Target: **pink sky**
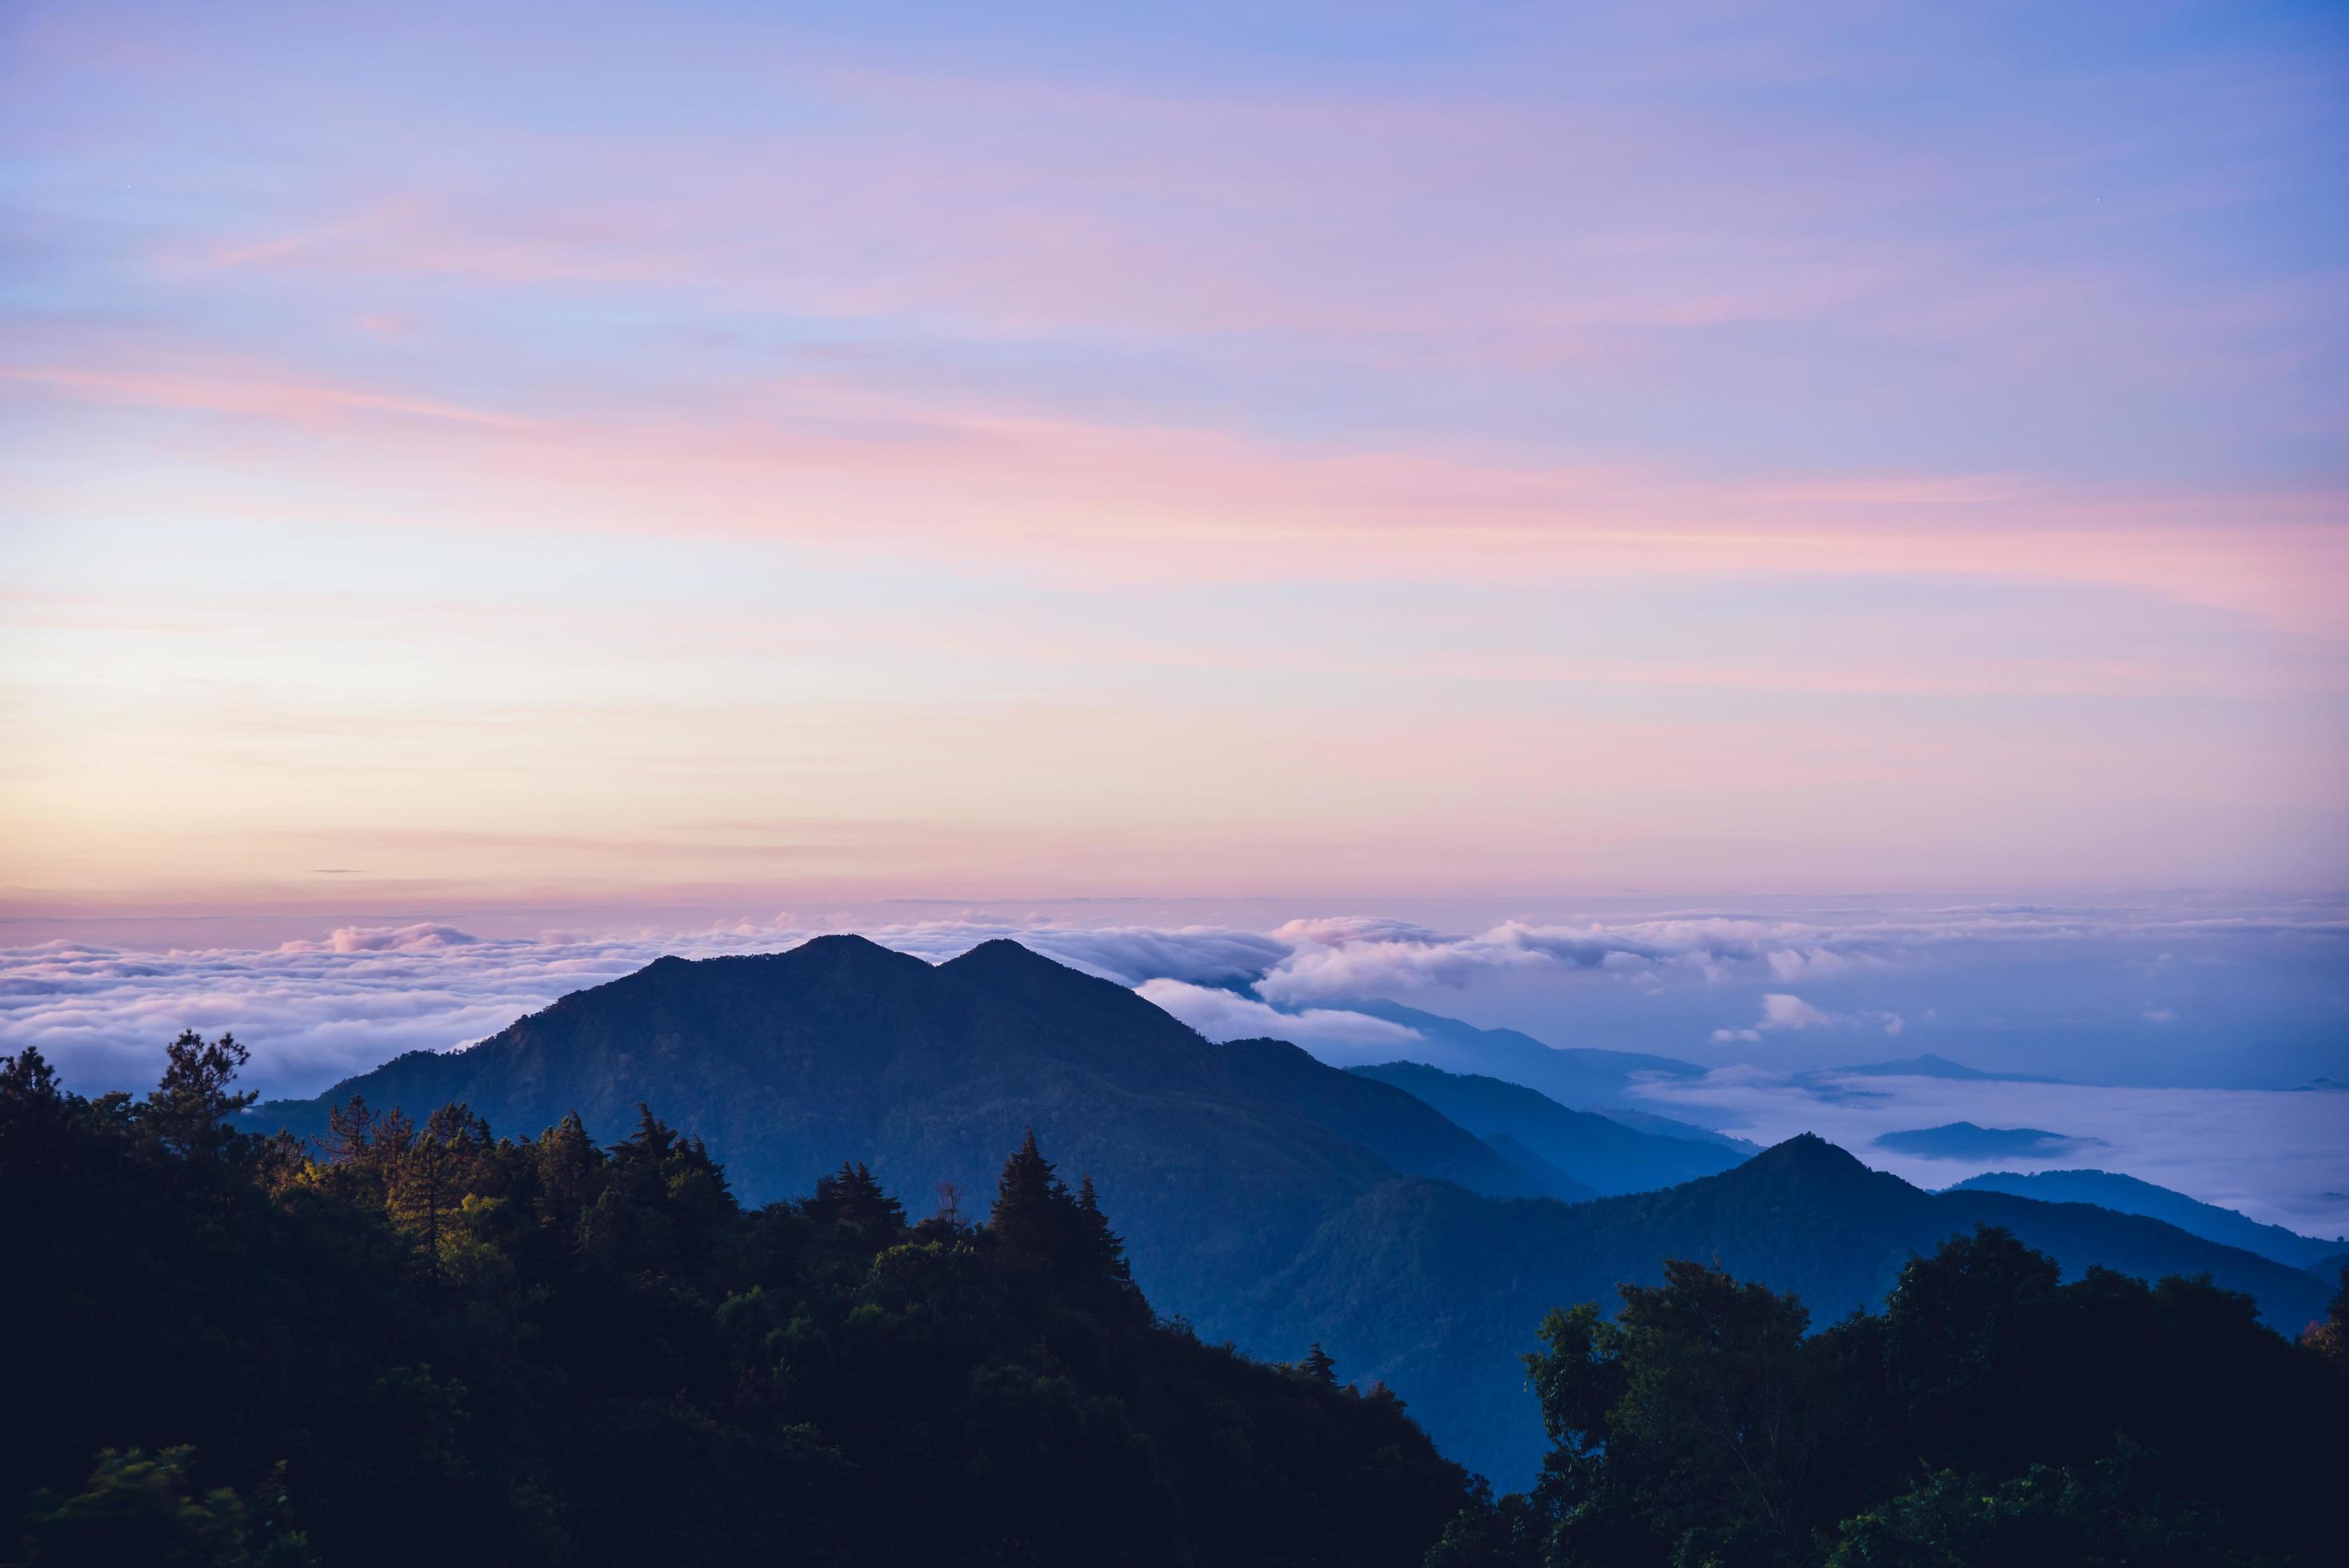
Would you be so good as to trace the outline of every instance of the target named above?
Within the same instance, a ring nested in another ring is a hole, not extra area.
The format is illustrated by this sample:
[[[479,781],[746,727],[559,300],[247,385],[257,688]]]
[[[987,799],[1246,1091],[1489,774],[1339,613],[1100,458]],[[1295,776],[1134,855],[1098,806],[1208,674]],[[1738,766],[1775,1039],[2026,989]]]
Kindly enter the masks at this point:
[[[421,7],[365,24],[308,7],[32,4],[0,44],[0,913],[760,898],[2035,887],[2338,887],[2349,867],[2349,469],[2344,452],[2343,39],[2338,18],[2288,7],[2097,8],[2094,17],[1597,6],[1560,21],[1209,7],[1148,26],[1082,11],[856,12],[781,23],[754,7]]]

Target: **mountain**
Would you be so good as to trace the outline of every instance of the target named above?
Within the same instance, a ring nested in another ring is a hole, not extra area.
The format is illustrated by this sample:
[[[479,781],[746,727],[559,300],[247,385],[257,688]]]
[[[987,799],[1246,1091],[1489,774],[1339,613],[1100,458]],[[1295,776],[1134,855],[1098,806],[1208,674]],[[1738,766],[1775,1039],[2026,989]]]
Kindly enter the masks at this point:
[[[1506,1133],[1485,1134],[1480,1140],[1508,1162],[1527,1174],[1543,1189],[1538,1194],[1568,1202],[1585,1202],[1601,1195],[1595,1190],[1568,1176],[1530,1148]]]
[[[2094,1263],[2144,1278],[2209,1273],[2218,1284],[2253,1295],[2268,1324],[2289,1333],[2323,1315],[2331,1288],[2307,1273],[2193,1236],[2161,1222],[2076,1203],[2050,1204],[1989,1191],[1925,1192],[1807,1134],[1775,1147],[1725,1172],[1670,1189],[1572,1205],[1486,1202],[1446,1184],[1405,1181],[1381,1186],[1329,1220],[1264,1294],[1240,1336],[1272,1328],[1270,1307],[1303,1323],[1353,1374],[1381,1377],[1404,1395],[1444,1451],[1506,1485],[1520,1484],[1542,1439],[1516,1356],[1530,1346],[1529,1326],[1552,1305],[1588,1300],[1614,1308],[1618,1282],[1659,1283],[1667,1256],[1717,1262],[1735,1274],[1800,1295],[1820,1327],[1856,1308],[1879,1306],[1907,1260],[1982,1223],[2000,1226],[2062,1262],[2069,1277]]]
[[[1609,1195],[1669,1186],[1728,1169],[1742,1158],[1736,1151],[1712,1144],[1640,1132],[1599,1114],[1570,1109],[1534,1089],[1487,1076],[1450,1073],[1419,1063],[1394,1062],[1350,1069],[1410,1092],[1454,1122],[1489,1141],[1503,1135],[1579,1184]]]
[[[1917,1057],[1871,1064],[1840,1067],[1815,1076],[1895,1076],[1921,1077],[1970,1081],[2001,1081],[2043,1083],[2060,1083],[2062,1079],[2027,1075],[1980,1070],[1929,1052]]]
[[[1999,1191],[2045,1202],[2090,1203],[2113,1211],[2157,1218],[2195,1235],[2303,1269],[2320,1268],[2324,1259],[2342,1251],[2342,1239],[2324,1240],[2304,1236],[2283,1227],[2257,1222],[2233,1210],[2197,1201],[2185,1194],[2123,1174],[2090,1169],[2034,1172],[1986,1172],[1955,1184],[1954,1190]]]
[[[460,1053],[411,1053],[314,1099],[260,1107],[250,1125],[322,1132],[329,1106],[355,1095],[415,1115],[459,1100],[499,1128],[546,1128],[574,1109],[599,1140],[634,1128],[640,1101],[707,1142],[740,1196],[752,1202],[802,1193],[846,1160],[860,1160],[917,1214],[949,1183],[974,1207],[1030,1127],[1071,1176],[1088,1173],[1126,1238],[1135,1280],[1160,1311],[1189,1319],[1204,1336],[1287,1361],[1321,1340],[1347,1381],[1382,1380],[1405,1398],[1445,1452],[1509,1485],[1525,1480],[1545,1448],[1516,1360],[1548,1307],[1588,1299],[1612,1305],[1617,1281],[1658,1279],[1667,1255],[1713,1258],[1806,1297],[1825,1318],[1880,1296],[1907,1256],[1983,1219],[2007,1225],[2075,1270],[2096,1261],[2144,1275],[2199,1272],[2257,1295],[2271,1321],[2298,1327],[2330,1295],[2316,1279],[2144,1218],[1981,1191],[1929,1195],[1813,1140],[1798,1140],[1721,1174],[1668,1190],[1576,1203],[1480,1194],[1524,1190],[1528,1174],[1412,1095],[1270,1042],[1215,1046],[1130,991],[998,941],[936,967],[854,937],[825,937],[779,955],[659,961],[630,976],[567,997]]]
[[[2099,1139],[2073,1137],[2033,1128],[1984,1128],[1967,1120],[1930,1128],[1889,1132],[1873,1139],[1874,1145],[1892,1151],[1937,1160],[1972,1160],[2060,1156],[2102,1143]]]
[[[843,934],[822,937],[783,954],[693,961],[667,957],[629,976],[564,998],[460,1053],[411,1053],[311,1100],[261,1107],[257,1123],[318,1134],[330,1105],[359,1093],[378,1108],[463,1102],[499,1126],[543,1128],[575,1109],[595,1137],[617,1137],[647,1101],[719,1151],[738,1193],[755,1202],[803,1191],[846,1160],[861,1160],[917,1213],[936,1204],[943,1187],[983,1192],[1002,1156],[1030,1128],[1071,1171],[1093,1174],[1104,1204],[1133,1230],[1136,1277],[1173,1310],[1191,1313],[1219,1292],[1260,1277],[1260,1255],[1299,1244],[1326,1208],[1402,1173],[1443,1180],[1497,1196],[1533,1196],[1540,1183],[1405,1091],[1328,1068],[1289,1044],[1258,1039],[1216,1046],[1136,995],[999,939],[939,965]]]
[[[1489,1029],[1383,1000],[1346,1003],[1347,1008],[1416,1029],[1423,1043],[1411,1047],[1409,1059],[1455,1073],[1490,1077],[1535,1088],[1563,1106],[1595,1110],[1639,1130],[1714,1143],[1749,1154],[1756,1146],[1704,1127],[1656,1114],[1631,1097],[1631,1087],[1641,1078],[1692,1078],[1703,1076],[1706,1069],[1695,1064],[1665,1057],[1606,1049],[1557,1047],[1516,1029]]]

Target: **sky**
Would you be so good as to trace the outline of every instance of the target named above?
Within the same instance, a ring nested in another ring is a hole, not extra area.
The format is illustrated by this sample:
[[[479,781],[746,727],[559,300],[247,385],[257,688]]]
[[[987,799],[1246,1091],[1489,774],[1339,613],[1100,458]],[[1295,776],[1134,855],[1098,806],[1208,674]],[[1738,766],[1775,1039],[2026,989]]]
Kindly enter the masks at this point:
[[[1964,893],[1982,900],[2205,888],[2306,896],[2349,885],[2349,513],[2344,506],[2349,23],[2337,7],[2271,5],[1407,6],[151,5],[17,0],[0,22],[0,918],[26,943],[87,935],[74,921],[293,912],[272,943],[347,924],[481,920],[518,909],[825,908],[893,899],[1288,898],[1281,919],[1444,897]]]

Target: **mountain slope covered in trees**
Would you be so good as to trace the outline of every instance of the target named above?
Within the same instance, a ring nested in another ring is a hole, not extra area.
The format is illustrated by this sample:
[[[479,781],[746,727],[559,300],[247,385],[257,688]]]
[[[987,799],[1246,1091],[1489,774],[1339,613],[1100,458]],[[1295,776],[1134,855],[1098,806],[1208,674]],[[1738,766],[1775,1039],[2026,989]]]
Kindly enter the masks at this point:
[[[2282,1264],[2313,1270],[2327,1279],[2338,1270],[2323,1266],[2344,1246],[2341,1241],[2308,1237],[2281,1226],[2259,1222],[2234,1210],[2199,1202],[2181,1192],[2123,1174],[2095,1169],[2026,1172],[1996,1171],[1981,1174],[1956,1184],[1958,1190],[1995,1191],[2050,1202],[2077,1202],[2159,1219],[2198,1236],[2262,1255]]]
[[[1669,1263],[1659,1284],[1623,1285],[1618,1301],[1555,1308],[1544,1320],[1541,1349],[1526,1358],[1532,1403],[1554,1447],[1529,1491],[1471,1507],[1448,1532],[1428,1568],[2240,1568],[2337,1561],[2341,1550],[2337,1488],[2349,1435],[2349,1281],[2321,1324],[2294,1344],[2260,1326],[2249,1299],[2204,1283],[2171,1278],[2152,1285],[2095,1267],[2067,1284],[2055,1260],[1987,1225],[1907,1263],[1880,1309],[1826,1322],[1799,1300],[1689,1259]]]
[[[1474,1494],[1388,1393],[1340,1387],[1325,1357],[1294,1367],[1257,1364],[1153,1318],[1089,1181],[1071,1190],[1029,1139],[1001,1165],[988,1202],[916,1222],[863,1166],[838,1168],[800,1199],[746,1210],[705,1148],[643,1110],[609,1147],[566,1117],[535,1137],[502,1138],[461,1105],[415,1117],[346,1102],[318,1149],[222,1130],[238,1048],[187,1037],[175,1046],[162,1088],[144,1100],[65,1096],[36,1052],[0,1060],[0,1212],[8,1216],[9,1288],[0,1295],[0,1341],[12,1348],[8,1420],[0,1423],[0,1559],[43,1564],[776,1563],[1413,1563]]]
[[[1526,1349],[1526,1326],[1561,1302],[1613,1301],[1619,1284],[1660,1284],[1668,1257],[1715,1261],[1743,1277],[1797,1295],[1822,1323],[1882,1301],[1910,1258],[1987,1222],[2052,1255],[2072,1277],[2096,1264],[2139,1279],[2209,1274],[2220,1286],[2250,1294],[2271,1327],[2290,1335],[2324,1314],[2328,1288],[2309,1274],[2189,1235],[2159,1222],[2077,1204],[2047,1204],[1991,1192],[1927,1193],[1808,1135],[1782,1144],[1724,1173],[1670,1189],[1576,1204],[1485,1202],[1448,1184],[1418,1181],[1390,1182],[1330,1219],[1260,1299],[1287,1305],[1340,1359],[1395,1384],[1447,1451],[1508,1487],[1525,1484],[1542,1444],[1537,1412],[1517,1397],[1516,1354]],[[1405,1339],[1397,1325],[1443,1326]]]

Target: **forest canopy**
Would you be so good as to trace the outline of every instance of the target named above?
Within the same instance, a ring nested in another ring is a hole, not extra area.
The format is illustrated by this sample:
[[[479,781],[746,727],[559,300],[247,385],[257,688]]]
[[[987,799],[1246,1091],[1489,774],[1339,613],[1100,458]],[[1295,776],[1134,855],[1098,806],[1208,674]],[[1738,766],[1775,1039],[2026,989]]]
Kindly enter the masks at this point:
[[[1954,1568],[2105,1563],[2203,1568],[2338,1559],[2337,1491],[2349,1421],[2349,1286],[2295,1344],[2261,1325],[2251,1298],[2199,1280],[2146,1281],[2094,1267],[2066,1284],[2055,1261],[1988,1225],[1910,1260],[1882,1310],[1816,1326],[1800,1298],[1682,1259],[1657,1284],[1625,1284],[1612,1315],[1588,1301],[1549,1312],[1524,1367],[1552,1448],[1533,1489],[1501,1499],[1437,1451],[1389,1391],[1351,1387],[1319,1344],[1294,1365],[1254,1361],[1151,1311],[1088,1177],[1071,1185],[1030,1133],[1008,1157],[985,1206],[949,1187],[919,1221],[864,1164],[845,1163],[802,1198],[745,1208],[707,1148],[642,1107],[627,1137],[599,1144],[574,1114],[530,1138],[500,1134],[461,1103],[414,1116],[349,1099],[312,1141],[236,1130],[242,1047],[182,1034],[148,1096],[67,1094],[37,1050],[0,1059],[0,1202],[16,1284],[0,1300],[19,1417],[1,1427],[0,1552],[23,1563],[368,1564],[438,1560],[531,1563],[1420,1563],[1437,1568]]]
[[[157,1090],[87,1099],[63,1091],[36,1051],[0,1060],[0,1212],[9,1215],[15,1283],[0,1310],[16,1366],[0,1546],[30,1563],[364,1563],[493,1559],[504,1563],[1415,1563],[1474,1492],[1388,1392],[1342,1387],[1324,1357],[1293,1367],[1257,1363],[1155,1318],[1128,1275],[1121,1243],[1085,1180],[1070,1186],[1030,1138],[1010,1154],[983,1213],[951,1191],[919,1222],[861,1165],[847,1164],[801,1200],[744,1209],[706,1149],[645,1109],[627,1138],[598,1147],[574,1116],[532,1137],[501,1136],[460,1104],[418,1117],[351,1100],[316,1145],[232,1130],[241,1047],[187,1035],[172,1045]]]

